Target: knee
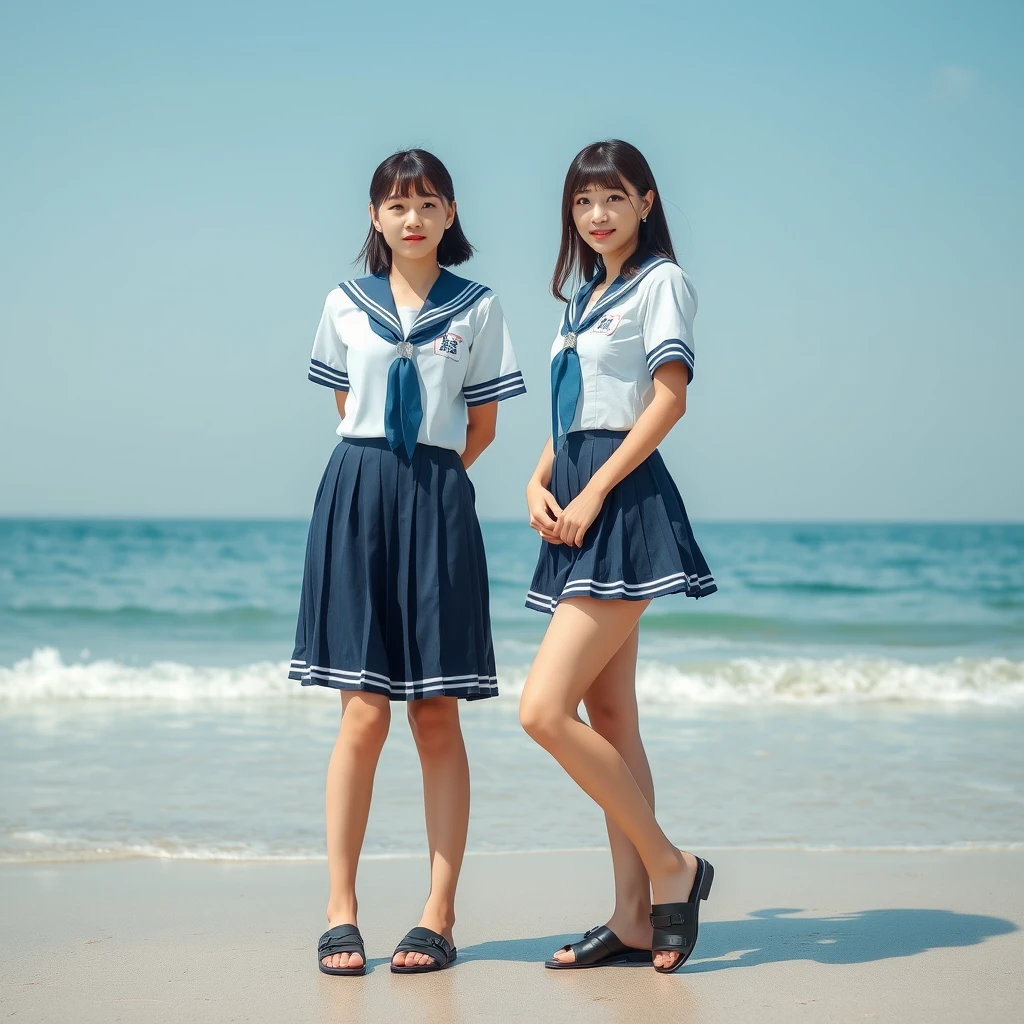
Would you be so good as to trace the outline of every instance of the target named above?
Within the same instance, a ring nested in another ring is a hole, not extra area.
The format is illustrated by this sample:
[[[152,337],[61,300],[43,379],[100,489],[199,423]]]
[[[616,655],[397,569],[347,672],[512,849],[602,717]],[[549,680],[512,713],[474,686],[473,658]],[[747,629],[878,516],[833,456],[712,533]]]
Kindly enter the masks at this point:
[[[460,735],[458,709],[452,698],[438,698],[409,702],[408,716],[413,737],[420,755],[435,755],[451,749],[453,740]]]
[[[629,714],[620,703],[599,698],[589,698],[584,702],[588,719],[593,730],[610,741],[628,735],[632,731],[636,731],[635,716]]]
[[[566,718],[560,709],[528,692],[524,692],[520,705],[519,716],[522,727],[533,740],[546,749],[556,745],[561,734]]]
[[[342,730],[347,740],[361,750],[380,750],[388,734],[390,723],[390,708],[385,698],[383,703],[354,699],[346,705],[342,719]]]

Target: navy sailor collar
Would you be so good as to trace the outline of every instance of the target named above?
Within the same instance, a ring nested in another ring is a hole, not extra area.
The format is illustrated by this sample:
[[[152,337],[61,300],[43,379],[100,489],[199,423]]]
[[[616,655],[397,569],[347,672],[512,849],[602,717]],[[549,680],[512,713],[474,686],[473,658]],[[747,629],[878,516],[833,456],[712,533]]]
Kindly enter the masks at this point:
[[[652,256],[643,262],[634,274],[628,278],[624,278],[621,274],[614,280],[607,290],[584,317],[584,312],[591,295],[604,277],[604,268],[599,268],[591,278],[582,284],[567,305],[564,314],[561,334],[565,335],[571,333],[578,335],[589,329],[613,306],[626,294],[630,292],[654,269],[662,264],[674,262],[666,257]]]
[[[452,319],[474,303],[489,289],[485,286],[459,277],[442,268],[418,314],[408,337],[404,336],[387,273],[372,275],[360,279],[342,282],[339,286],[358,308],[367,314],[376,333],[396,345],[404,341],[415,345],[432,340],[445,332]]]

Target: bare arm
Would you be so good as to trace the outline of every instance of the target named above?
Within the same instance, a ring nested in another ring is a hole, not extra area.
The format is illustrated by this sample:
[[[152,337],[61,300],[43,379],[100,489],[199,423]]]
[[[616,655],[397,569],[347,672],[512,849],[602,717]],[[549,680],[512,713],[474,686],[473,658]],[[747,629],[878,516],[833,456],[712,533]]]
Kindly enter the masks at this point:
[[[463,464],[467,470],[493,441],[495,437],[497,413],[499,402],[495,401],[482,405],[468,407],[468,420],[465,450],[462,455]]]
[[[673,361],[660,366],[654,373],[655,396],[621,444],[580,493],[559,515],[555,530],[561,543],[580,546],[587,531],[596,518],[609,492],[656,450],[658,445],[685,413],[688,370],[681,361]]]
[[[348,392],[337,390],[334,393],[339,417],[344,419],[346,402]]]
[[[552,440],[549,436],[536,468],[528,483],[526,492],[531,528],[535,529],[545,541],[556,544],[561,542],[555,530],[557,518],[562,512],[549,489],[554,457]]]

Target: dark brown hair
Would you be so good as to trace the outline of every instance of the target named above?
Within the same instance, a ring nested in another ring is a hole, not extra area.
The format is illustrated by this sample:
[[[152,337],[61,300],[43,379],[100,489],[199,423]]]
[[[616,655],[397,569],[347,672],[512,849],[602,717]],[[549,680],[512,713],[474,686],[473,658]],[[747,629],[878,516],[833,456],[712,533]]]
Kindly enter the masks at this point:
[[[436,156],[422,149],[412,149],[393,153],[377,167],[372,177],[370,187],[370,201],[376,211],[392,194],[407,198],[413,194],[438,196],[452,204],[455,200],[454,189],[451,177],[445,166]],[[475,251],[464,234],[456,211],[452,225],[445,231],[437,250],[438,264],[443,267],[458,265],[467,261]],[[392,253],[382,234],[372,224],[356,261],[362,260],[367,270],[373,275],[390,271]]]
[[[654,191],[653,204],[645,222],[641,222],[637,248],[624,263],[621,272],[623,277],[630,277],[651,255],[676,259],[660,194],[648,162],[637,148],[624,141],[612,139],[590,144],[576,155],[567,172],[563,190],[561,215],[562,223],[561,241],[551,285],[552,294],[563,302],[568,301],[562,292],[570,278],[577,276],[583,280],[589,280],[603,263],[602,259],[585,241],[577,231],[573,217],[573,202],[575,194],[591,187],[620,190],[626,182],[642,196],[649,191]]]

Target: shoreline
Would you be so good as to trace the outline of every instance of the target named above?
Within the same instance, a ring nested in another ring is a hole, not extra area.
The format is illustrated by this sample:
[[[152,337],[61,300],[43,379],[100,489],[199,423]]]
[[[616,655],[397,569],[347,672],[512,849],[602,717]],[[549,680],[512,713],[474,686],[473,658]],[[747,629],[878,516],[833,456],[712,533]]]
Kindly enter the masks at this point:
[[[120,863],[125,862],[226,865],[327,864],[326,853],[233,855],[225,853],[174,853],[136,850],[110,851],[101,849],[91,855],[47,856],[16,858],[0,858],[0,871],[10,867],[38,867]],[[700,850],[710,854],[746,854],[769,853],[808,854],[828,856],[875,855],[913,856],[918,854],[951,855],[966,853],[1024,853],[1024,840],[992,842],[967,841],[942,844],[906,844],[849,846],[830,844],[766,844],[730,845],[700,844]],[[466,850],[465,859],[483,858],[560,856],[581,854],[596,855],[608,852],[606,845],[571,848],[543,848],[492,850]],[[373,852],[361,854],[360,862],[426,861],[427,853],[419,851]]]
[[[487,853],[466,858],[456,932],[461,957],[453,969],[418,979],[394,976],[386,969],[390,950],[416,919],[427,889],[426,857],[415,871],[395,871],[391,860],[363,859],[360,872],[361,927],[367,943],[370,971],[364,979],[331,979],[316,971],[315,947],[327,892],[323,862],[129,860],[0,865],[0,949],[5,965],[0,1008],[16,1020],[275,1022],[307,1020],[368,1024],[412,1018],[436,1022],[581,1020],[621,1023],[660,1019],[706,1024],[758,1018],[766,1022],[871,1019],[901,1021],[1009,1020],[1024,998],[1024,886],[1024,851],[757,851],[732,849],[713,852],[717,882],[701,914],[701,934],[694,957],[678,975],[661,976],[642,966],[577,972],[546,972],[539,961],[605,917],[611,900],[610,866],[606,852]]]

